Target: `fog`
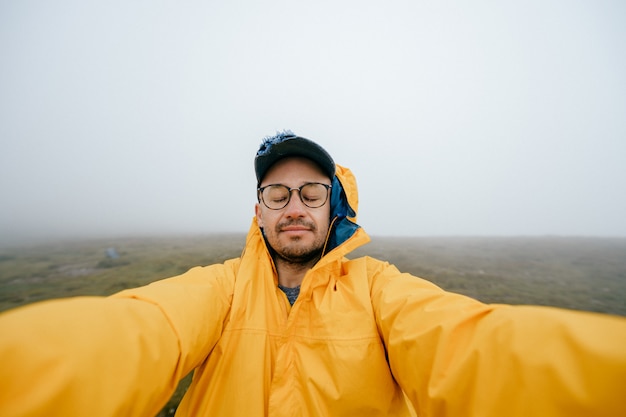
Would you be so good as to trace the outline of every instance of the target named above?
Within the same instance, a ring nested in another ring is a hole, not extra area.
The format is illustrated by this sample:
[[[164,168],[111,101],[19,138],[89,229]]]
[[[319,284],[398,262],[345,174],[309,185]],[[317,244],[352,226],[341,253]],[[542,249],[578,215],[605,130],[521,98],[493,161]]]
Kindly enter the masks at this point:
[[[550,0],[516,2],[332,1],[302,2],[280,1],[37,1],[22,0],[0,2],[0,245],[55,239],[248,231],[255,201],[254,155],[263,137],[286,128],[322,144],[338,163],[351,168],[357,177],[360,193],[359,222],[371,235],[496,235],[626,236],[626,2],[618,1],[575,2]]]

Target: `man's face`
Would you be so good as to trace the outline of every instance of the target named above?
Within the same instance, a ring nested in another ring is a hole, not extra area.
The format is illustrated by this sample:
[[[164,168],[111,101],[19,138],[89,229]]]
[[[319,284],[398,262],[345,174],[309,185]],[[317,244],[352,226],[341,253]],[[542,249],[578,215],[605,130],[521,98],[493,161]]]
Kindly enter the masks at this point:
[[[326,239],[330,223],[330,199],[322,206],[318,208],[310,208],[303,204],[297,191],[292,191],[291,199],[285,208],[277,210],[270,209],[261,202],[256,204],[255,209],[258,225],[263,228],[268,243],[282,260],[292,263],[304,263],[316,260],[321,255]],[[316,164],[309,160],[302,158],[290,157],[279,161],[271,167],[261,182],[260,187],[277,184],[285,185],[289,188],[298,188],[307,183],[320,183],[330,185],[331,181],[320,169]]]

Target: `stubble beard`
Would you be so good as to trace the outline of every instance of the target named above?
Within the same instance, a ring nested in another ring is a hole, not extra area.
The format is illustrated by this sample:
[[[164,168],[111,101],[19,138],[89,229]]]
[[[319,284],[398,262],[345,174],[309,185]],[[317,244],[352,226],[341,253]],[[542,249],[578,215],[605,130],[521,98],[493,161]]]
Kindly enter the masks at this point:
[[[276,225],[274,232],[276,236],[279,236],[283,227],[290,225],[297,224],[303,225],[309,228],[315,237],[314,241],[309,245],[305,246],[300,237],[291,238],[290,241],[284,244],[277,240],[276,245],[272,245],[273,251],[278,260],[289,264],[298,265],[302,265],[316,262],[321,258],[325,242],[325,236],[321,236],[317,234],[317,228],[314,223],[294,222],[289,222]]]

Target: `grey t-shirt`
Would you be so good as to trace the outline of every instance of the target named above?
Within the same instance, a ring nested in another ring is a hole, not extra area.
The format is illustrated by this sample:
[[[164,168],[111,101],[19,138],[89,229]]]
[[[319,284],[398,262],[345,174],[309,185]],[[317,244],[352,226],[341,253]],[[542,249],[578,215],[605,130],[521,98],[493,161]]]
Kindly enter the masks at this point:
[[[282,285],[278,284],[278,286],[286,295],[291,305],[293,306],[299,294],[300,290],[300,284],[296,287],[292,288],[282,286]]]

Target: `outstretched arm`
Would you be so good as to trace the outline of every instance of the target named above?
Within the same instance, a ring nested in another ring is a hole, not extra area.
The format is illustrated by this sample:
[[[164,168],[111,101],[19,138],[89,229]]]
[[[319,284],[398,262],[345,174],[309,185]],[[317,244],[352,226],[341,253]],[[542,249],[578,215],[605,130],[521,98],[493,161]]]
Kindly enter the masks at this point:
[[[626,318],[542,307],[486,305],[465,296],[445,292],[430,283],[406,274],[400,274],[394,266],[387,266],[377,274],[373,288],[373,300],[378,326],[386,346],[393,375],[416,408],[418,416],[558,416],[587,415],[612,417],[626,414],[626,404],[623,398],[626,381]]]
[[[174,391],[180,379],[201,362],[218,339],[230,301],[228,269],[221,265],[207,268],[196,268],[182,275],[136,289],[123,291],[111,297],[84,297],[43,302],[0,314],[0,416],[62,415],[67,416],[107,416],[120,415],[153,416],[161,409]]]

